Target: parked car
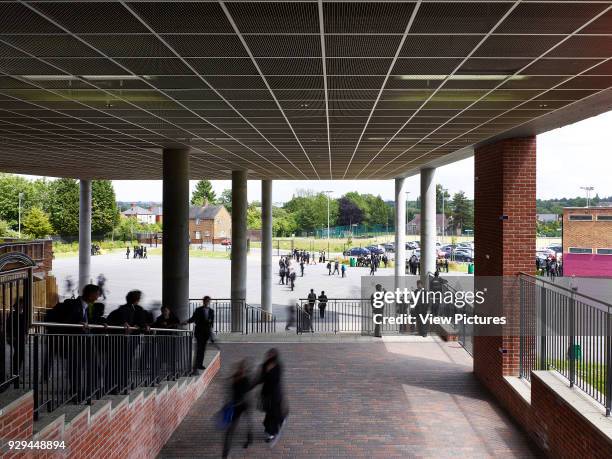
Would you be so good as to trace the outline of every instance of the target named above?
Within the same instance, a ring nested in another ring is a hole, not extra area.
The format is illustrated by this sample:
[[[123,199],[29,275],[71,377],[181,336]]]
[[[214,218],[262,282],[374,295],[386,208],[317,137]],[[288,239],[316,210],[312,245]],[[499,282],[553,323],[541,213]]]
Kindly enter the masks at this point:
[[[395,251],[395,247],[394,243],[387,243],[383,245],[383,246],[386,252],[393,252]]]
[[[231,243],[231,239],[226,239],[228,238],[221,240],[221,245],[226,246],[231,246],[232,242]]]
[[[454,260],[460,262],[473,262],[473,254],[470,254],[466,252],[455,252],[454,256]]]
[[[355,247],[345,251],[344,254],[346,256],[366,256],[370,255],[370,251],[367,248]]]
[[[370,253],[378,255],[383,255],[385,252],[384,248],[382,246],[378,245],[372,245],[365,248],[370,251]]]
[[[419,245],[414,242],[407,242],[406,245],[406,249],[409,250],[414,250],[419,248]]]

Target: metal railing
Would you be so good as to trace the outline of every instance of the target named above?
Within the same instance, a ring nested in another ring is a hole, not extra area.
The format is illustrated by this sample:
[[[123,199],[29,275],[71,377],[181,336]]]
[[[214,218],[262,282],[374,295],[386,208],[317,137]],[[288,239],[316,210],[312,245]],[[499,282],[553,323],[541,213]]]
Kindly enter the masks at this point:
[[[192,349],[193,333],[188,330],[166,329],[151,329],[143,330],[133,327],[90,325],[85,329],[82,325],[34,322],[32,332],[24,337],[24,360],[19,367],[19,378],[16,386],[33,392],[35,417],[43,411],[52,411],[67,404],[88,404],[109,394],[125,394],[137,388],[155,386],[162,382],[189,375],[192,370]]]
[[[301,298],[296,305],[296,318],[297,324],[296,329],[298,334],[310,332],[321,333],[336,333],[340,332],[369,333],[373,332],[372,309],[370,299],[346,299],[330,298],[324,303],[318,301],[312,302],[307,299]]]
[[[246,304],[244,311],[244,334],[269,333],[276,333],[276,316],[269,312],[265,311],[259,307],[253,306]]]
[[[567,288],[543,279],[526,274],[520,274],[520,344],[519,367],[520,377],[530,380],[532,370],[555,370],[568,380],[570,387],[576,386],[605,407],[607,417],[612,409],[612,315],[612,304],[581,294],[574,288]]]
[[[471,356],[473,353],[473,345],[474,325],[466,325],[466,321],[462,321],[458,324],[456,320],[451,320],[447,326],[457,336],[457,340]],[[431,311],[441,317],[445,317],[453,319],[456,313],[466,314],[469,318],[474,316],[474,306],[469,304],[464,304],[461,308],[457,308],[453,303],[447,303],[443,302],[437,305],[436,311]],[[456,297],[457,290],[448,282],[442,282],[441,286],[443,294],[450,291]],[[430,280],[434,277],[434,273],[428,272],[428,279]]]
[[[214,317],[213,328],[215,333],[227,333],[236,332],[245,334],[264,333],[276,333],[276,318],[275,314],[265,311],[259,307],[246,304],[245,299],[235,300],[227,298],[212,298],[209,307],[214,310]],[[190,318],[195,309],[203,304],[202,299],[190,299]],[[235,327],[232,327],[232,313],[234,316],[234,321]],[[232,312],[232,303],[236,306]]]

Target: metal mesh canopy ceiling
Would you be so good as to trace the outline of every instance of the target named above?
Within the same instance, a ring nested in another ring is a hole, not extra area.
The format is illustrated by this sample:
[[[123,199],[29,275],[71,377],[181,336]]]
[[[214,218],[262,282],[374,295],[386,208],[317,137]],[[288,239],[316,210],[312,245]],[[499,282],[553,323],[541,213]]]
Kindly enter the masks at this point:
[[[520,130],[525,125],[538,132],[612,108],[612,1],[496,1],[337,2],[329,1],[280,2],[154,1],[54,1],[0,1],[0,170],[43,175],[123,179],[161,179],[161,152],[164,147],[190,147],[192,178],[228,179],[231,170],[248,169],[251,178],[306,179],[390,178],[411,173],[427,164],[439,164],[479,143]]]

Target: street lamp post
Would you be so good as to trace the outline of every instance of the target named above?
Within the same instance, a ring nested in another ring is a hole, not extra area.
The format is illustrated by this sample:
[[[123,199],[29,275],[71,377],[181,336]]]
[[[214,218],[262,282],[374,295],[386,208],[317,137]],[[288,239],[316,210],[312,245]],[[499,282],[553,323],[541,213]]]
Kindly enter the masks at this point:
[[[18,195],[18,236],[20,240],[21,238],[21,222],[22,204],[22,200],[24,196],[24,193],[20,192]]]
[[[590,186],[586,186],[588,187],[580,187],[581,189],[586,191],[587,199],[587,208],[590,207],[590,192],[594,190],[594,187]]]
[[[330,257],[330,193],[334,192],[330,190],[327,190],[323,192],[327,195],[328,200],[327,207],[327,239],[328,245],[327,256]]]
[[[443,188],[441,189],[442,195],[442,243],[444,243],[445,237],[445,195],[447,191],[447,190]]]

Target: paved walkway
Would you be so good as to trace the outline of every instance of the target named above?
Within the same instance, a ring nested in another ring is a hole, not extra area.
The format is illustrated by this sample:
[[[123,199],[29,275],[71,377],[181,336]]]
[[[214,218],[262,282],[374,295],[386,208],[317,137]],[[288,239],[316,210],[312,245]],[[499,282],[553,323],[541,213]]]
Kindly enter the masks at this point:
[[[458,344],[431,340],[409,342],[283,343],[278,345],[285,367],[285,385],[290,404],[290,416],[279,442],[272,450],[263,441],[262,412],[254,412],[255,443],[246,451],[241,446],[245,437],[244,429],[239,429],[234,439],[232,457],[265,458],[339,458],[372,457],[376,458],[435,457],[530,457],[534,455],[524,436],[483,390],[472,375],[470,358]],[[222,345],[222,370],[204,395],[193,408],[162,451],[160,457],[221,457],[223,434],[215,429],[212,414],[220,408],[227,390],[227,378],[235,362],[244,356],[257,363],[271,344],[253,343],[226,343]]]

